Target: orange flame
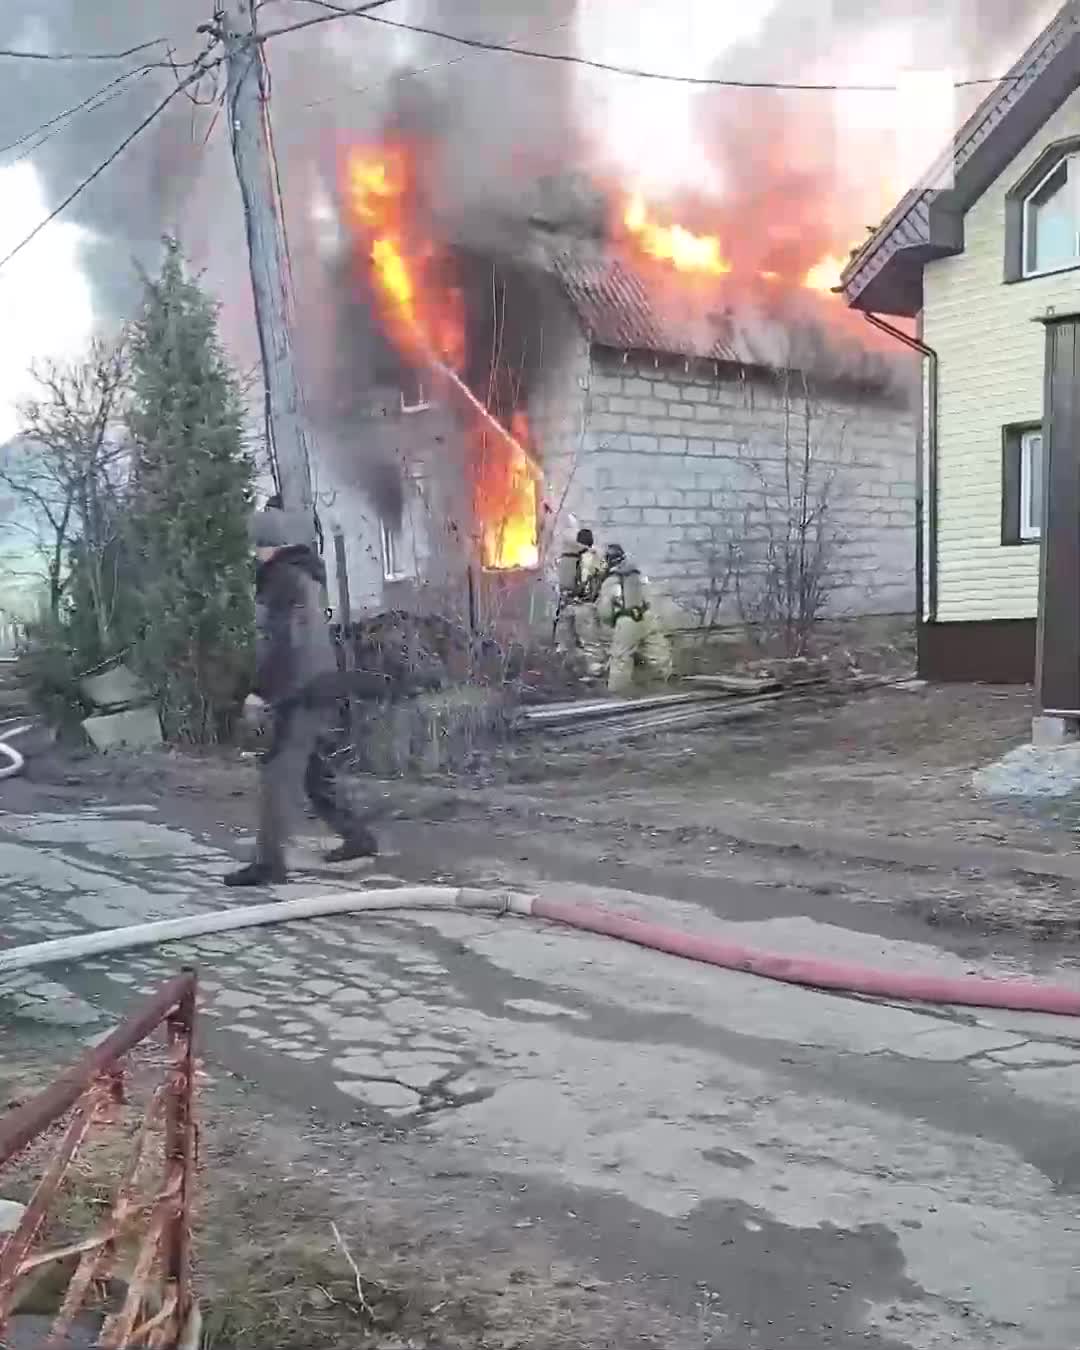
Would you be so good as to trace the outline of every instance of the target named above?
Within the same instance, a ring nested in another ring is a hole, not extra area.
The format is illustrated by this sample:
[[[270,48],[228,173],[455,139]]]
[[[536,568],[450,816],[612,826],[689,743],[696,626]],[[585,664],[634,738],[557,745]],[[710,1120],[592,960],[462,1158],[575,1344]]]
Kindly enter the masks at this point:
[[[460,378],[466,358],[466,327],[461,291],[447,281],[448,260],[423,230],[417,201],[414,157],[406,146],[352,147],[343,163],[343,193],[348,217],[364,245],[382,324],[405,360],[428,365],[444,377],[445,387],[462,404],[473,439],[473,499],[483,566],[498,570],[536,567],[539,561],[537,472],[528,456],[529,427],[523,413],[516,414],[509,435]]]
[[[651,217],[643,197],[636,193],[628,202],[623,215],[623,223],[626,229],[648,256],[660,261],[669,262],[679,271],[724,275],[732,271],[732,265],[723,257],[719,238],[712,235],[696,235],[679,224],[661,225]]]
[[[516,444],[495,455],[474,480],[475,515],[481,523],[481,554],[484,567],[494,569],[533,568],[539,564],[538,527],[538,496],[536,475],[522,446],[530,444],[530,432],[526,415],[519,411],[513,415],[511,430]]]
[[[848,259],[837,255],[829,255],[819,261],[807,271],[802,283],[805,288],[822,292],[831,292],[839,285],[840,279]]]
[[[355,226],[370,240],[368,256],[384,323],[397,346],[408,359],[426,361],[438,359],[458,370],[464,362],[464,315],[461,294],[455,288],[435,283],[428,274],[438,270],[440,260],[431,240],[415,237],[415,195],[411,156],[404,147],[390,146],[371,150],[355,147],[346,154],[344,176],[346,204]]]
[[[680,223],[659,223],[640,194],[634,194],[626,200],[621,218],[626,234],[641,254],[652,260],[668,264],[677,272],[705,276],[726,276],[736,271],[723,246],[720,236],[715,234],[696,234]],[[848,257],[830,254],[818,260],[797,281],[798,286],[822,293],[831,292],[838,284]],[[754,274],[757,279],[771,283],[796,280],[790,274],[772,270],[760,270]]]

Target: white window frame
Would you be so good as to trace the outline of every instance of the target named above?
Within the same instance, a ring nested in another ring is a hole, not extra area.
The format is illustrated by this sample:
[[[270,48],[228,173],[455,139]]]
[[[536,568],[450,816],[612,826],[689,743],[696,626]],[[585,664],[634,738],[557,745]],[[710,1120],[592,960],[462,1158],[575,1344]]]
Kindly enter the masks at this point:
[[[413,402],[407,401],[406,390],[400,389],[400,406],[402,414],[408,415],[426,411],[432,406],[424,383],[418,376],[416,380],[416,387],[417,399]]]
[[[1035,513],[1042,510],[1043,500],[1037,500],[1033,492],[1033,466],[1035,441],[1039,444],[1038,453],[1045,474],[1043,431],[1034,429],[1020,433],[1019,444],[1019,539],[1024,542],[1039,541],[1042,536],[1042,526],[1036,522]]]
[[[1021,277],[1028,278],[1050,275],[1080,268],[1080,180],[1073,184],[1073,173],[1080,173],[1080,157],[1076,154],[1067,154],[1056,160],[1038,182],[1024,197],[1022,206]],[[1061,167],[1063,162],[1067,165],[1066,193],[1071,186],[1076,197],[1074,238],[1075,254],[1073,260],[1054,267],[1040,269],[1029,267],[1031,235],[1031,208],[1033,199]]]
[[[380,542],[384,580],[388,582],[397,582],[409,579],[411,574],[404,566],[400,554],[404,544],[403,533],[400,527],[395,529],[385,519],[379,518]]]

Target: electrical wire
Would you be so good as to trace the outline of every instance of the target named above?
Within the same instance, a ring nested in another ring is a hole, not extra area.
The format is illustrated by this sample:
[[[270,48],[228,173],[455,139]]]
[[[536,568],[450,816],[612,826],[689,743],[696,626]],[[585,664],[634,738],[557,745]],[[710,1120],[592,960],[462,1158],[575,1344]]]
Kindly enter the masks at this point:
[[[7,164],[17,163],[33,153],[50,139],[64,130],[66,122],[82,111],[95,111],[127,91],[134,83],[148,75],[155,67],[150,64],[126,72],[99,89],[77,104],[72,106],[7,144],[0,147],[0,156],[34,141],[23,152]]]
[[[506,54],[587,68],[632,78],[703,88],[728,88],[806,92],[897,93],[895,84],[849,84],[825,82],[788,82],[765,80],[740,80],[726,78],[672,74],[606,62],[568,53],[550,52],[468,37],[429,27],[390,19],[366,12],[371,6],[348,7],[326,4],[326,0],[312,0],[326,6],[330,12],[317,18],[270,30],[259,35],[260,44],[276,37],[339,18],[350,17],[402,31],[435,38],[480,51]],[[957,81],[956,88],[997,85],[1009,80],[1019,80],[1025,76],[1018,75]],[[376,0],[377,5],[388,0]]]
[[[210,70],[221,64],[222,58],[218,57],[209,65],[201,65],[173,88],[135,128],[116,147],[105,160],[101,161],[67,196],[0,260],[0,271],[10,262],[95,181],[152,124],[171,102]]]
[[[39,61],[90,62],[121,60],[167,43],[165,38],[155,38],[122,51],[114,52],[89,53],[66,52],[56,53],[28,50],[0,48],[0,58],[21,59]]]
[[[358,97],[374,89],[406,80],[418,78],[436,71],[448,69],[479,57],[482,53],[467,53],[449,60],[399,72],[378,84],[371,84],[359,87],[354,87],[342,92],[352,97]],[[573,20],[567,19],[548,28],[535,30],[505,40],[512,49],[519,42],[536,39],[567,28]],[[339,101],[340,95],[312,101],[298,106],[305,111]],[[309,0],[309,3],[323,4],[323,0]]]
[[[289,33],[320,25],[341,17],[365,17],[369,12],[382,7],[394,0],[368,0],[364,4],[348,7],[330,3],[326,0],[307,0],[307,2],[329,11],[315,18],[300,21],[260,36],[259,40],[282,33]]]

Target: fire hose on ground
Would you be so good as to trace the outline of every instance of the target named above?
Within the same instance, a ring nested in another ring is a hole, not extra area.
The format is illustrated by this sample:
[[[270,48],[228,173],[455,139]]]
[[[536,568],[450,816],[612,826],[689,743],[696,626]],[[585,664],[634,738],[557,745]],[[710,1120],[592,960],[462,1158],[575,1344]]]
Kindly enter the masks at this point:
[[[31,729],[31,723],[19,725],[9,730],[0,730],[0,780],[15,776],[21,772],[25,764],[24,758],[16,748],[9,743],[12,739],[23,734]]]
[[[93,957],[267,925],[354,914],[389,914],[412,911],[454,911],[527,917],[625,941],[644,948],[726,969],[811,989],[890,1000],[979,1007],[1080,1017],[1080,990],[1024,979],[1000,979],[975,975],[945,976],[891,971],[811,956],[792,956],[759,950],[647,921],[615,911],[529,896],[441,886],[370,890],[241,907],[49,940],[0,952],[0,976]]]

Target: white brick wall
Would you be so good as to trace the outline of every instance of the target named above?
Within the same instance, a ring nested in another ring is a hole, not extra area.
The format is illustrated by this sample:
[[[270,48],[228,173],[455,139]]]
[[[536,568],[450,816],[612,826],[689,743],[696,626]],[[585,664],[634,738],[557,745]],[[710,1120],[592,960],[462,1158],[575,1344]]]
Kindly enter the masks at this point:
[[[597,350],[592,355],[585,444],[593,517],[601,543],[618,539],[686,618],[708,589],[707,550],[711,539],[737,536],[747,509],[760,524],[765,516],[759,473],[772,485],[780,483],[787,442],[799,443],[802,391],[794,385],[786,403],[777,381],[699,363],[688,371],[683,364],[649,360],[624,363],[618,355]],[[914,605],[915,414],[893,400],[833,392],[812,392],[811,444],[822,473],[835,473],[833,509],[837,536],[842,536],[836,575],[839,588],[829,604],[831,614],[861,615],[912,612]]]
[[[927,264],[924,275],[924,338],[939,354],[939,460],[938,619],[946,621],[1035,617],[1037,612],[1039,548],[1001,545],[1002,429],[1006,424],[1041,419],[1043,402],[1044,329],[1034,320],[1051,306],[1070,311],[1080,303],[1080,272],[1074,270],[1012,284],[1004,283],[1005,203],[1006,193],[1050,143],[1080,133],[1080,93],[1073,94],[968,212],[964,220],[965,248],[961,255]]]

